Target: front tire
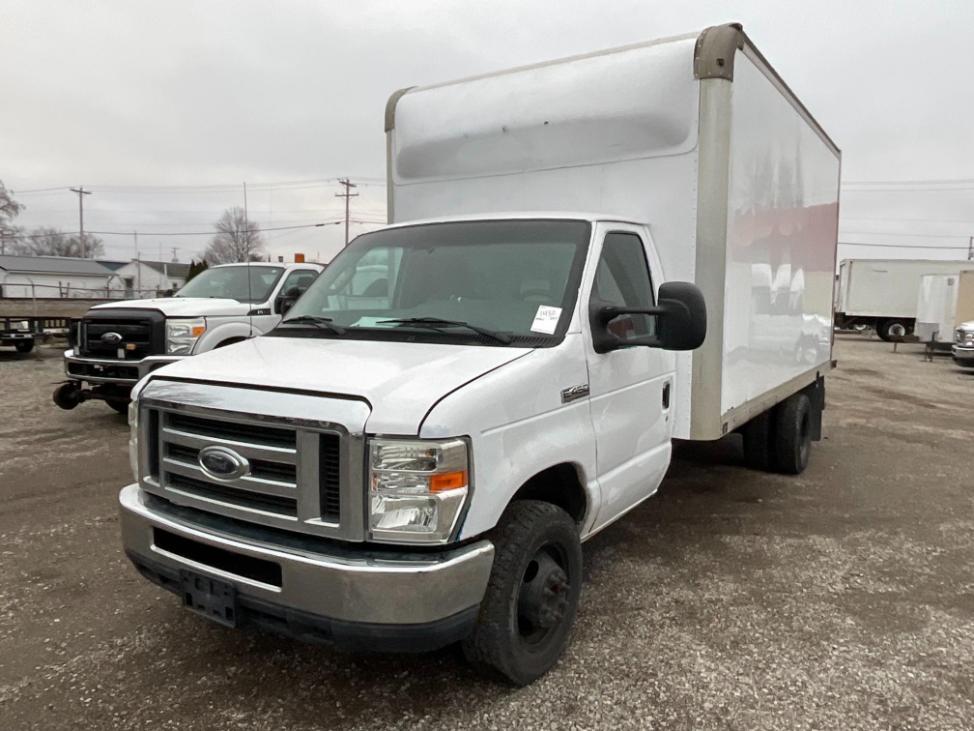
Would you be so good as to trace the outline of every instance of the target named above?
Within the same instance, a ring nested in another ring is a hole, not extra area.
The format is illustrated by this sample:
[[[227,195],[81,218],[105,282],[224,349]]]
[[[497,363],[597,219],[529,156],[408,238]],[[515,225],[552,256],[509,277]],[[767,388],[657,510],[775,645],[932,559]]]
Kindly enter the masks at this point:
[[[17,352],[25,354],[31,352],[34,348],[34,341],[23,341],[21,342],[17,342],[15,345]]]
[[[559,659],[567,645],[580,594],[582,577],[582,553],[576,524],[563,509],[542,501],[525,500],[515,502],[508,507],[494,535],[495,557],[488,585],[474,630],[461,644],[465,657],[481,671],[491,675],[499,675],[514,685],[525,686],[546,673]]]
[[[129,400],[125,399],[113,399],[111,400],[105,400],[108,406],[121,415],[127,415]]]

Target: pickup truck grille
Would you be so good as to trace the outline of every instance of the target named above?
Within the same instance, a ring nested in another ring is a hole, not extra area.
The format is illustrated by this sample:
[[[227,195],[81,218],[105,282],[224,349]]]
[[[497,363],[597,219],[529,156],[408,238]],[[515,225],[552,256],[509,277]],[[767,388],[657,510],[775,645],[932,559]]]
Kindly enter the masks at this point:
[[[142,457],[143,485],[146,489],[173,502],[247,521],[283,528],[332,535],[341,530],[342,492],[342,434],[330,431],[315,430],[267,419],[210,413],[200,409],[191,413],[181,410],[151,407],[143,409],[141,416],[141,438],[145,440]],[[221,455],[231,454],[237,468],[230,476],[217,474],[204,467],[200,451],[215,447]]]
[[[104,359],[117,359],[120,349],[124,354],[124,359],[138,360],[150,355],[158,355],[164,352],[164,318],[161,313],[153,310],[142,310],[119,308],[101,310],[91,310],[80,323],[78,344],[82,355]]]

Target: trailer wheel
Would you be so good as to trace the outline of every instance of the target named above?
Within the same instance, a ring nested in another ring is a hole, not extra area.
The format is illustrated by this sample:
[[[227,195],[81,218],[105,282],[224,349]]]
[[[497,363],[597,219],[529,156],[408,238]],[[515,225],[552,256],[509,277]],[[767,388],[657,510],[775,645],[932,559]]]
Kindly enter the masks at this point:
[[[774,446],[774,468],[781,473],[790,474],[800,474],[807,467],[811,445],[812,427],[812,409],[809,397],[804,393],[796,393],[778,405],[773,412]]]
[[[490,578],[474,630],[462,643],[463,655],[480,671],[488,675],[499,676],[517,686],[527,685],[548,671],[558,660],[566,647],[576,612],[582,581],[582,553],[576,524],[564,510],[552,504],[540,501],[524,500],[515,502],[508,507],[494,535],[495,555]]]
[[[31,339],[26,341],[17,342],[15,346],[17,351],[20,353],[27,353],[31,352],[34,348],[34,343]]]
[[[764,471],[771,469],[773,449],[773,426],[769,411],[765,411],[749,420],[741,429],[745,465],[750,469]]]
[[[877,335],[883,340],[887,342],[896,342],[901,340],[905,337],[911,335],[913,331],[913,325],[909,321],[894,319],[890,319],[879,322],[876,329]]]
[[[106,404],[116,412],[122,415],[127,415],[129,400],[125,399],[113,399],[109,400],[106,400]]]

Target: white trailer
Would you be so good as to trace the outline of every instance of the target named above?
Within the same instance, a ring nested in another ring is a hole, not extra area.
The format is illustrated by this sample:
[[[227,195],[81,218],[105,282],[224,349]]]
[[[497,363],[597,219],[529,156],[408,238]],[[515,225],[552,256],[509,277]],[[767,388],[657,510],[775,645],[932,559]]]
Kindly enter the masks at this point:
[[[748,464],[795,475],[806,468],[812,441],[820,436],[825,376],[830,367],[840,154],[837,147],[739,28],[729,24],[697,33],[393,94],[386,111],[390,225],[359,237],[340,253],[272,333],[154,370],[133,389],[131,453],[136,480],[120,494],[122,543],[143,575],[178,594],[189,607],[227,625],[252,621],[300,638],[318,637],[353,647],[429,649],[460,641],[470,660],[524,685],[552,667],[568,642],[582,584],[582,543],[655,494],[669,468],[673,437],[710,441],[741,427]]]
[[[955,333],[962,323],[974,319],[974,262],[967,262],[970,268],[955,274],[930,274],[922,276],[917,299],[916,336],[922,342],[948,349],[955,342]]]
[[[928,274],[957,275],[962,270],[971,268],[971,261],[885,259],[848,259],[841,262],[839,272],[839,291],[835,314],[836,326],[843,329],[865,326],[873,327],[882,340],[891,341],[913,333],[917,316],[917,295],[922,277]]]

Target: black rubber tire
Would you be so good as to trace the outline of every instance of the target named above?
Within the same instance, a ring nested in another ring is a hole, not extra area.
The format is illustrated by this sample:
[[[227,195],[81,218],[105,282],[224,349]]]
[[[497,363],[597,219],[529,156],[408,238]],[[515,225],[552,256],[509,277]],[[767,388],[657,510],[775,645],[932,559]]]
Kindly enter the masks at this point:
[[[129,403],[130,403],[128,399],[122,400],[111,399],[113,400],[106,400],[105,403],[116,412],[123,415],[127,415]]]
[[[772,468],[773,458],[773,425],[770,412],[766,411],[754,417],[741,428],[743,440],[744,463],[748,468],[760,471],[767,471]]]
[[[808,395],[800,392],[793,395],[775,407],[773,415],[773,428],[774,432],[773,445],[773,467],[778,472],[795,475],[802,473],[807,468],[811,446],[812,406]]]
[[[879,338],[884,341],[889,342],[897,342],[911,335],[914,330],[914,325],[908,321],[895,319],[891,319],[881,321],[877,324],[876,331]],[[902,336],[896,336],[890,332],[892,328],[897,325],[901,325],[906,333]]]
[[[564,510],[550,503],[532,500],[513,502],[504,513],[493,535],[495,553],[492,571],[474,630],[462,643],[463,654],[484,675],[501,678],[517,686],[525,686],[546,673],[559,659],[568,643],[577,608],[582,582],[582,553],[576,524]],[[519,621],[518,600],[523,579],[538,553],[555,547],[564,562],[563,568],[568,580],[567,603],[561,621],[534,647],[522,638]]]
[[[30,340],[30,341],[17,342],[15,345],[17,352],[25,354],[31,352],[34,348],[34,341]]]

